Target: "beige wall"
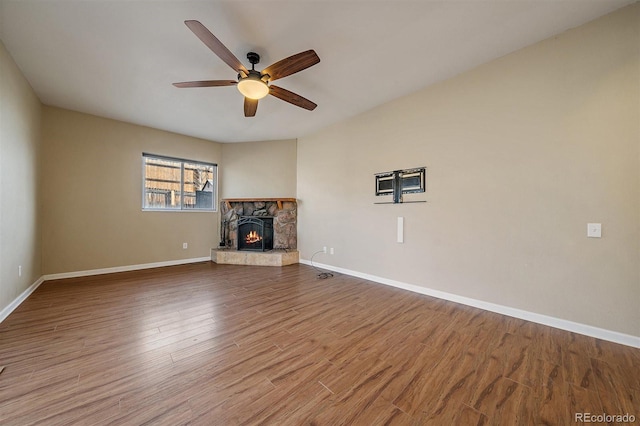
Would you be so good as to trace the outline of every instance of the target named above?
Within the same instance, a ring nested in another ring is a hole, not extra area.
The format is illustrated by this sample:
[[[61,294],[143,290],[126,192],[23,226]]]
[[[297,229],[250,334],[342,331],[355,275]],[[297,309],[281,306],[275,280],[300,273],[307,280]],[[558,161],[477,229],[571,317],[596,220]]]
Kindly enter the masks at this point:
[[[0,311],[4,308],[41,276],[41,235],[39,219],[39,190],[40,129],[41,103],[0,41]],[[18,266],[22,266],[22,276],[18,275]]]
[[[298,139],[299,248],[304,259],[323,246],[335,247],[335,255],[316,255],[317,262],[615,331],[640,336],[640,20],[638,3],[598,20],[512,54],[312,135]],[[374,173],[427,165],[427,193],[412,199],[427,199],[427,204],[373,205]],[[586,238],[588,222],[602,222],[602,239]],[[405,244],[396,243],[396,217],[405,217]]]
[[[227,198],[275,197],[296,197],[296,140],[281,140],[275,141],[222,144],[222,150],[224,166],[221,176],[222,197]]]
[[[210,249],[218,243],[218,214],[210,212],[153,212],[141,210],[141,195],[142,179],[141,156],[143,152],[218,163],[221,158],[221,146],[217,143],[52,107],[45,107],[43,115],[43,261],[43,273],[51,274],[210,256]],[[182,250],[182,242],[188,242],[188,249]]]

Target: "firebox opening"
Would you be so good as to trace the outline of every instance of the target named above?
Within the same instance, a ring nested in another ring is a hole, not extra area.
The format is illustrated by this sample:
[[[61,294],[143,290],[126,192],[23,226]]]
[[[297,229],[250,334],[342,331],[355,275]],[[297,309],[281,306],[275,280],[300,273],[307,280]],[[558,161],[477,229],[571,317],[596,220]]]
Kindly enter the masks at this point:
[[[240,216],[238,219],[238,250],[263,251],[268,251],[273,249],[273,217],[268,217]]]

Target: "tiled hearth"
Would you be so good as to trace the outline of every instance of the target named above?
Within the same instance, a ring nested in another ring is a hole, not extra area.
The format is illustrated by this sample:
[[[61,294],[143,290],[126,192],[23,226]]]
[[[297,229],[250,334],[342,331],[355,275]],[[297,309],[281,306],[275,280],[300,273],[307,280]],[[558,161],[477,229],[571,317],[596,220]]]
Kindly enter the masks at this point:
[[[211,260],[216,263],[221,264],[264,266],[284,266],[299,263],[299,252],[296,250],[287,251],[281,250],[274,250],[267,252],[238,251],[238,250],[220,248],[211,250]]]
[[[295,198],[245,198],[222,199],[220,204],[221,220],[221,238],[222,246],[211,250],[211,261],[222,264],[254,265],[261,266],[283,266],[298,263],[299,259],[299,254],[297,250],[297,202]],[[263,251],[252,251],[238,250],[238,218],[243,217],[273,217],[273,250]]]

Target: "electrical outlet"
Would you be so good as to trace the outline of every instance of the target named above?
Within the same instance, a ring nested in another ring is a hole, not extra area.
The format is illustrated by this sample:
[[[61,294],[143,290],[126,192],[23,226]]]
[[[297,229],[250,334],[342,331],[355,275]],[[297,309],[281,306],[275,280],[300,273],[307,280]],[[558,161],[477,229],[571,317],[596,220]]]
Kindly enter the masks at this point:
[[[327,248],[325,245],[323,248],[323,253],[327,253]]]
[[[334,253],[334,248],[330,248],[330,254],[333,255]]]
[[[182,246],[183,249],[187,249],[188,247],[188,243],[186,242],[184,242]]]

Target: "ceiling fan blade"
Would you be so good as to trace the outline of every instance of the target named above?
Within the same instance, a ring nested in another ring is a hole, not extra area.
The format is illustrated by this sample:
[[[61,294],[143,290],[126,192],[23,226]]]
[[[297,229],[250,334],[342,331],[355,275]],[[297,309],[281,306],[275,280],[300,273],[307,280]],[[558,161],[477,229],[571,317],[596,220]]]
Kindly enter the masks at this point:
[[[320,59],[314,50],[309,50],[291,56],[275,63],[269,66],[262,71],[262,75],[268,74],[270,76],[269,80],[272,81],[285,77],[303,70],[312,66],[320,62]]]
[[[173,83],[174,86],[180,88],[208,87],[232,86],[237,84],[237,82],[233,80],[210,80],[206,81],[194,81]]]
[[[256,113],[258,104],[258,100],[245,97],[244,100],[244,113],[245,117],[254,117]]]
[[[317,104],[297,94],[277,86],[271,85],[270,88],[270,94],[282,100],[290,103],[299,107],[312,111],[317,107]]]
[[[248,70],[244,66],[223,43],[219,40],[202,24],[198,21],[194,20],[186,20],[185,23],[191,31],[221,59],[237,72],[240,73],[241,71],[248,75]]]

